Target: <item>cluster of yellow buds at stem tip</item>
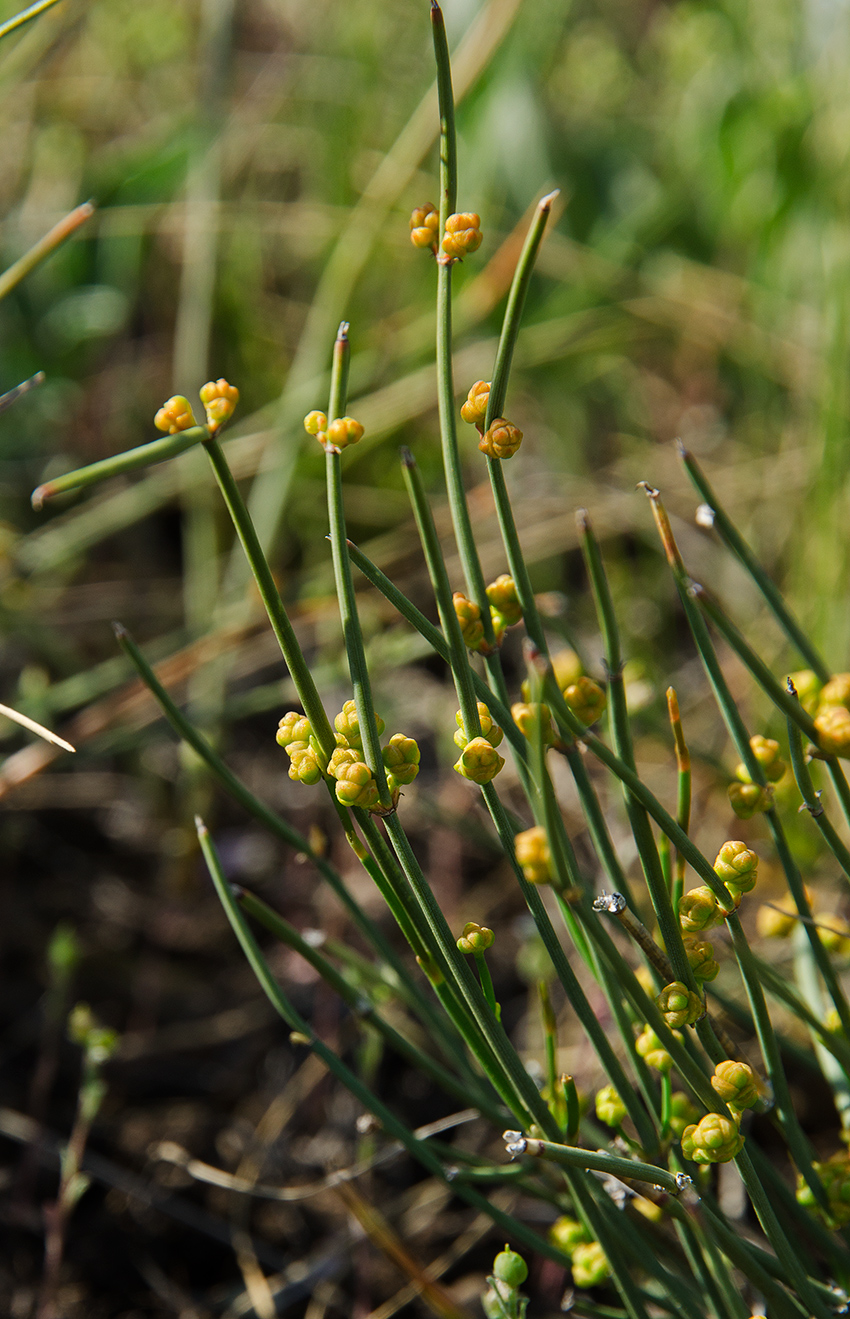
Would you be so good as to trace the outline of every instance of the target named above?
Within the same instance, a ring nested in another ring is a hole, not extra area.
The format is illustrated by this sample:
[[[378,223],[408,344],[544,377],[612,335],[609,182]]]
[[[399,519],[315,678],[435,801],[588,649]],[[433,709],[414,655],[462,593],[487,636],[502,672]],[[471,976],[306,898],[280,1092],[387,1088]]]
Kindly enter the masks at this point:
[[[767,738],[759,734],[750,738],[750,746],[755,758],[761,766],[766,778],[772,783],[778,782],[785,775],[786,765],[780,754],[780,745],[775,739]],[[736,767],[735,776],[741,783],[748,784],[752,782],[751,775],[745,764],[741,763]]]
[[[828,755],[834,755],[850,759],[850,709],[843,705],[826,705],[822,704],[814,721],[820,749]]]
[[[683,1133],[681,1139],[681,1146],[684,1156],[691,1161],[703,1165],[730,1161],[743,1149],[744,1141],[736,1122],[717,1113],[707,1113],[696,1125],[688,1126]]]
[[[232,417],[239,399],[239,390],[227,382],[223,377],[218,380],[208,382],[202,386],[199,392],[201,401],[204,405],[207,423],[211,431],[216,432]]]
[[[475,922],[466,922],[461,936],[457,941],[457,946],[460,952],[467,954],[483,953],[493,945],[495,937],[494,932],[487,927],[483,927]]]
[[[514,425],[503,418],[497,418],[479,440],[479,449],[490,458],[505,460],[513,457],[520,447],[523,439],[523,433]]]
[[[480,247],[483,236],[480,229],[480,216],[476,213],[456,213],[447,218],[445,231],[442,241],[443,252],[450,258],[459,259],[474,252]]]
[[[580,676],[574,682],[567,685],[563,691],[565,701],[579,721],[588,726],[596,722],[604,711],[607,704],[607,696],[603,688],[590,677]]]
[[[753,1107],[760,1099],[758,1081],[755,1073],[749,1065],[735,1060],[727,1060],[716,1065],[711,1084],[720,1099],[736,1112]]]
[[[514,838],[514,846],[517,860],[522,867],[522,872],[530,884],[552,884],[552,854],[549,850],[549,844],[545,830],[538,825],[531,829],[526,829]]]
[[[340,417],[329,423],[326,414],[318,410],[313,410],[304,417],[304,428],[307,433],[314,436],[323,447],[332,451],[339,451],[358,442],[364,434],[364,426],[352,417]]]
[[[460,409],[462,419],[469,424],[477,426],[482,431],[490,396],[491,383],[479,380],[470,389],[466,400]]]
[[[324,761],[309,720],[306,716],[290,710],[280,720],[276,736],[277,743],[286,750],[290,759],[289,778],[307,785],[313,785],[322,779]]]
[[[476,651],[483,649],[484,639],[484,628],[481,618],[481,612],[479,606],[460,592],[453,592],[453,605],[460,624],[462,637],[465,645],[469,650]]]
[[[277,743],[286,750],[292,742],[307,741],[312,734],[312,729],[308,718],[293,711],[289,711],[280,719],[276,739]]]
[[[673,1030],[686,1025],[692,1025],[704,1015],[705,1008],[700,996],[692,991],[681,981],[675,981],[666,985],[656,999],[657,1005],[667,1025]]]
[[[413,209],[410,218],[410,232],[411,242],[418,248],[425,249],[429,248],[436,252],[438,240],[439,220],[439,213],[437,209],[430,201]]]
[[[479,701],[477,707],[482,736],[494,747],[500,745],[504,736],[503,731],[494,721],[486,704]],[[455,716],[458,727],[454,734],[454,742],[461,750],[469,744],[463,728],[463,714],[459,709]]]

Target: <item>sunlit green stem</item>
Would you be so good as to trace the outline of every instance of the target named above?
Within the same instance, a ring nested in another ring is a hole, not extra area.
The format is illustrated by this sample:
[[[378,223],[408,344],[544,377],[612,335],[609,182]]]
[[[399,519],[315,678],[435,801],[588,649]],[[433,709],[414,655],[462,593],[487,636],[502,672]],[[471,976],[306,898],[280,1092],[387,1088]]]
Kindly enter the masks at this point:
[[[99,483],[118,475],[170,459],[209,439],[209,428],[205,426],[197,426],[164,437],[57,477],[36,488],[31,495],[32,507],[39,511],[46,500],[61,493]]]
[[[690,1178],[672,1174],[657,1166],[613,1155],[576,1148],[559,1143],[532,1139],[523,1142],[526,1146],[524,1153],[556,1162],[566,1167],[579,1168],[607,1173],[620,1179],[647,1182],[657,1186],[676,1197],[690,1184]]]
[[[28,275],[83,225],[96,212],[93,202],[85,202],[69,213],[10,267],[0,275],[0,300],[4,298]],[[0,26],[0,39],[11,30],[10,24],[17,26],[28,17],[35,17],[37,12],[42,12],[49,5],[41,4]]]
[[[325,757],[329,759],[336,745],[335,736],[277,588],[269,565],[261,546],[246,506],[217,438],[211,435],[203,441],[225,502],[245,553],[272,627],[304,710]]]
[[[679,453],[686,471],[700,495],[712,512],[712,525],[727,546],[743,565],[762,594],[778,622],[807,664],[815,671],[823,683],[830,677],[830,670],[806,634],[790,613],[779,591],[740,534],[723,508],[693,455],[680,443]]]

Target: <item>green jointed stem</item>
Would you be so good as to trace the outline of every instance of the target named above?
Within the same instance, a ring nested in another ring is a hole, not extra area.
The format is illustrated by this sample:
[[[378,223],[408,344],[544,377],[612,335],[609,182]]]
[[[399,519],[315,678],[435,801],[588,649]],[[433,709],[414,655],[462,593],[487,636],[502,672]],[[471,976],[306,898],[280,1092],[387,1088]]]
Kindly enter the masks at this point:
[[[528,883],[516,858],[513,839],[514,833],[494,785],[490,783],[483,786],[482,793],[504,849],[513,869],[527,905],[564,991],[584,1031],[596,1052],[605,1071],[626,1106],[644,1148],[653,1149],[657,1142],[653,1125],[582,988],[558,938],[540,894],[534,885]]]
[[[527,1146],[524,1152],[534,1157],[540,1157],[567,1167],[603,1172],[620,1179],[646,1182],[659,1187],[675,1197],[691,1183],[691,1178],[675,1175],[657,1166],[602,1152],[595,1152],[558,1143],[540,1140],[529,1139],[522,1141]]]
[[[326,451],[327,497],[334,573],[345,647],[365,759],[376,783],[381,807],[392,810],[392,795],[389,788],[382,753],[358,613],[348,552],[342,491],[340,454],[330,444]],[[329,421],[345,411],[349,355],[348,324],[341,323],[335,344],[328,415]]]
[[[443,632],[449,647],[449,659],[460,705],[464,733],[469,740],[481,735],[481,727],[466,648],[453,602],[447,573],[432,515],[416,463],[408,449],[402,449],[401,454],[404,478],[411,501],[437,605]]]
[[[36,488],[31,497],[33,507],[39,511],[45,500],[61,493],[95,484],[126,472],[156,464],[179,455],[198,444],[209,439],[209,429],[206,425],[194,427],[166,436],[125,452],[102,460],[55,478]]]
[[[560,193],[558,189],[540,199],[516,267],[507,303],[491,381],[485,423],[485,431],[498,418],[502,416],[513,355],[521,323],[526,297],[538,251],[541,244],[553,203]]]
[[[452,359],[452,280],[453,260],[440,251],[437,260],[436,356],[439,421],[445,476],[453,526],[468,592],[471,598],[480,608],[486,646],[494,648],[495,640],[484,578],[472,528],[464,486],[458,442]],[[457,192],[457,153],[451,69],[443,15],[438,6],[433,4],[431,10],[440,117],[440,242],[449,215],[455,213]]]
[[[255,895],[239,886],[233,891],[242,908],[277,938],[304,958],[362,1021],[374,1027],[394,1050],[413,1066],[421,1070],[461,1103],[468,1103],[470,1096],[468,1079],[461,1080],[420,1049],[405,1035],[397,1031],[382,1018],[375,1005],[350,983],[320,951],[305,939],[275,911]],[[486,1095],[476,1093],[474,1103],[490,1121],[497,1125],[502,1119],[503,1113]]]
[[[778,589],[736,528],[720,503],[693,455],[680,443],[678,447],[680,457],[687,473],[695,487],[712,512],[712,524],[726,545],[743,565],[762,594],[781,627],[809,666],[815,671],[822,682],[826,682],[831,675],[828,667],[803,630],[790,613]]]
[[[438,1157],[400,1121],[315,1033],[311,1025],[298,1013],[273,976],[222,871],[217,854],[205,826],[198,820],[199,841],[217,892],[236,936],[260,984],[273,1006],[289,1027],[307,1038],[314,1053],[380,1123],[429,1173],[447,1184],[450,1180]],[[518,1241],[561,1265],[569,1263],[564,1254],[513,1217],[489,1203],[485,1197],[470,1187],[460,1184],[455,1189],[457,1195],[490,1217],[496,1225]]]
[[[844,871],[846,877],[850,880],[850,852],[839,836],[826,815],[819,794],[815,789],[805,757],[799,729],[788,719],[788,727],[790,757],[794,775],[803,799],[803,805],[821,832],[825,841]],[[850,1033],[850,1026],[845,1025],[845,1029]]]
[[[83,224],[94,214],[95,208],[93,202],[85,202],[69,213],[10,267],[0,275],[0,299],[4,298],[28,275],[71,236]],[[9,24],[0,26],[0,40],[9,29]],[[18,15],[16,19],[23,19],[25,15]],[[18,22],[14,19],[10,21],[17,26]],[[31,17],[36,15],[28,11]]]
[[[484,953],[475,952],[475,960],[483,993],[486,1000],[497,1020],[500,1019],[500,1007],[496,1000],[493,983]]]
[[[496,509],[511,576],[514,581],[523,612],[523,621],[528,636],[541,653],[548,654],[548,649],[531,582],[514,520],[501,460],[487,457],[486,461],[493,491]]]
[[[248,511],[217,438],[208,437],[204,444],[225,502],[245,553],[272,627],[304,710],[325,757],[329,759],[336,747],[335,736],[286,611]]]

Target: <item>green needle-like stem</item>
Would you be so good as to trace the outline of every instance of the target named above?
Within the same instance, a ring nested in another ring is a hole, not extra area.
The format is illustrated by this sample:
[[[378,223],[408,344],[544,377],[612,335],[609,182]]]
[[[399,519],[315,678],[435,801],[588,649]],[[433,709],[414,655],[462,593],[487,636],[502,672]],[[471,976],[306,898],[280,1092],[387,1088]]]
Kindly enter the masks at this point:
[[[0,275],[0,300],[6,297],[18,284],[80,228],[95,212],[94,203],[87,201],[70,212],[11,266]],[[35,17],[33,10],[41,13],[48,5],[43,4],[9,21],[17,27],[26,17]],[[0,39],[11,29],[8,23],[0,26]]]
[[[38,487],[32,492],[31,501],[34,509],[40,510],[46,500],[56,495],[98,483],[127,472],[153,465],[180,455],[196,445],[209,439],[209,429],[206,425],[194,427],[169,435],[54,478]]]
[[[526,1149],[517,1149],[517,1153],[523,1153],[557,1162],[563,1166],[603,1172],[620,1179],[646,1182],[659,1187],[672,1195],[677,1196],[690,1185],[691,1179],[680,1174],[674,1174],[654,1165],[600,1152],[594,1152],[549,1141],[522,1138],[516,1145],[524,1145]]]
[[[336,746],[335,736],[275,582],[255,529],[235,479],[228,465],[219,442],[215,436],[208,436],[203,442],[225,502],[245,553],[272,627],[304,710],[325,757],[329,759]]]
[[[393,810],[393,802],[386,775],[357,607],[347,543],[342,490],[340,453],[329,444],[326,451],[327,497],[334,573],[345,647],[365,759],[375,781],[381,806],[385,810]],[[328,414],[329,422],[345,411],[349,355],[348,324],[341,323],[335,343]]]

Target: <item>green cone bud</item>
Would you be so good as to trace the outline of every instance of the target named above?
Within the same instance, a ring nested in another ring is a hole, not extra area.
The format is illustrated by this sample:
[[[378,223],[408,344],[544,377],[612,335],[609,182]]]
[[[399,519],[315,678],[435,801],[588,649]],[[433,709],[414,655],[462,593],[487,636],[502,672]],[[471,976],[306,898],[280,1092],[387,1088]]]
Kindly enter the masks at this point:
[[[735,1060],[729,1060],[717,1064],[711,1080],[711,1085],[720,1098],[729,1106],[737,1110],[743,1110],[754,1106],[760,1098],[756,1074],[749,1065]]]
[[[513,1289],[520,1287],[526,1280],[528,1276],[528,1268],[523,1258],[506,1244],[505,1249],[496,1256],[493,1265],[493,1274],[496,1279]]]
[[[673,1064],[673,1059],[652,1028],[646,1025],[643,1031],[638,1037],[635,1043],[635,1047],[638,1054],[643,1057],[647,1065],[663,1073],[669,1072]]]
[[[457,946],[460,951],[465,954],[483,953],[492,946],[495,936],[493,931],[474,922],[468,922],[464,927],[461,937],[457,941]]]
[[[771,787],[748,783],[733,782],[727,789],[727,794],[731,807],[739,819],[751,819],[756,813],[768,811],[773,806],[773,792]]]
[[[744,1141],[735,1122],[716,1113],[708,1113],[695,1125],[687,1127],[681,1136],[681,1147],[685,1157],[698,1164],[729,1162],[742,1150]]]
[[[719,923],[722,918],[717,900],[712,890],[705,885],[686,892],[679,900],[678,907],[680,925],[684,933],[694,933],[704,931]]]
[[[591,678],[582,675],[563,689],[564,700],[577,718],[588,727],[599,719],[607,706],[607,696],[603,688]]]
[[[488,783],[500,772],[505,762],[491,744],[482,737],[478,737],[471,740],[463,750],[454,768],[460,775],[481,785]]]
[[[573,1280],[577,1288],[585,1289],[600,1285],[609,1277],[611,1269],[604,1251],[598,1241],[577,1245],[572,1256],[572,1266]]]
[[[672,1030],[694,1024],[705,1012],[703,1001],[682,982],[674,981],[664,987],[655,1001],[667,1024]]]
[[[626,1114],[626,1108],[614,1086],[609,1084],[605,1086],[597,1092],[595,1102],[595,1109],[597,1117],[603,1122],[612,1127],[618,1127],[622,1122]]]

